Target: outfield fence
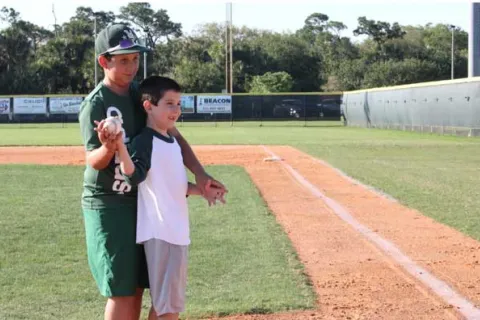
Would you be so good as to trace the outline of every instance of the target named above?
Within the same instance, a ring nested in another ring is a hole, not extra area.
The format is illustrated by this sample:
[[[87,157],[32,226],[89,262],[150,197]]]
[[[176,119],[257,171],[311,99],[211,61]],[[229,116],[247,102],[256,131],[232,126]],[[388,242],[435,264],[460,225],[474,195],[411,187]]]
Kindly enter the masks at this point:
[[[344,125],[356,127],[391,129],[429,133],[461,135],[468,136],[480,136],[480,77],[468,78],[363,90],[339,93],[301,93],[253,94],[237,93],[232,95],[215,93],[207,94],[183,94],[182,99],[182,114],[179,125],[209,125],[223,123],[234,125],[265,126],[269,125],[286,126],[304,126],[329,125],[329,121],[335,121],[334,125]],[[50,95],[44,96],[23,95],[19,96],[0,96],[0,123],[27,125],[34,123],[51,124],[55,126],[78,122],[78,110],[85,95]]]
[[[206,122],[210,123],[223,122],[238,123],[247,122],[260,124],[270,122],[303,125],[319,121],[340,121],[340,107],[342,100],[342,93],[283,93],[281,94],[256,95],[248,94],[183,94],[182,99],[182,111],[181,122]],[[26,95],[18,96],[0,96],[0,123],[15,123],[19,124],[38,123],[67,123],[78,122],[78,112],[85,95],[50,95],[46,96]]]
[[[442,81],[356,91],[343,93],[342,110],[348,126],[388,129],[444,134],[470,136],[480,136],[480,77]]]

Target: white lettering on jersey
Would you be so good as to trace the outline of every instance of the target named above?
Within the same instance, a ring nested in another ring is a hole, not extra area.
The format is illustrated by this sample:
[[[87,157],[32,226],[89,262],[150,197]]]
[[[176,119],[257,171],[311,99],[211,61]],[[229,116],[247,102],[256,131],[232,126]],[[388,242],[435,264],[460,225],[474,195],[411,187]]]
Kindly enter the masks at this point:
[[[112,190],[117,192],[121,194],[127,193],[131,191],[131,187],[125,180],[125,179],[121,173],[119,164],[120,162],[118,156],[118,151],[115,154],[115,171],[114,182],[112,186]],[[121,112],[118,108],[114,106],[110,106],[106,113],[107,117],[116,116],[123,118]],[[126,137],[126,132],[122,126],[122,131],[123,141],[127,144],[130,138]]]
[[[118,108],[114,106],[110,106],[107,110],[106,115],[108,117],[113,117],[117,116],[122,119],[123,119],[122,113],[121,112]],[[127,137],[124,129],[122,125],[122,129],[121,129],[124,143],[128,143],[129,142],[129,138]]]

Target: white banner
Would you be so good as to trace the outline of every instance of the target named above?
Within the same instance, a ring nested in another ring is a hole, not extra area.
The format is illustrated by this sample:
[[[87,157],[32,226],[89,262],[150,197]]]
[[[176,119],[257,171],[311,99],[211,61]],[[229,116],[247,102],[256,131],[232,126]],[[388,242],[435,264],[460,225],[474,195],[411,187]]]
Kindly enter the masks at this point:
[[[231,113],[232,104],[232,100],[231,96],[227,95],[223,95],[219,96],[198,96],[197,113]]]
[[[78,114],[82,101],[82,97],[50,97],[50,114]]]
[[[15,114],[46,114],[46,97],[15,97],[13,105]]]
[[[182,95],[181,98],[181,109],[182,113],[194,113],[194,108],[195,96],[189,95]]]
[[[10,98],[0,98],[0,114],[9,114],[10,112]]]

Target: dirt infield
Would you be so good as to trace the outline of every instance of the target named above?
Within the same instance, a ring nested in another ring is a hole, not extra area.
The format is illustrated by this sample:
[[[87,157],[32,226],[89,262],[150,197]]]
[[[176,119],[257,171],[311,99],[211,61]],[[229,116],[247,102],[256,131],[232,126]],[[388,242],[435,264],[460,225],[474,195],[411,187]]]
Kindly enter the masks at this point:
[[[449,303],[430,287],[407,271],[411,263],[395,259],[358,230],[347,223],[322,199],[317,196],[293,174],[293,170],[329,198],[342,205],[357,222],[383,240],[391,242],[416,265],[426,270],[436,279],[445,283],[474,308],[480,306],[480,243],[372,191],[347,179],[334,169],[312,157],[291,147],[267,147],[270,151],[281,157],[282,161],[263,161],[270,156],[261,146],[201,146],[193,148],[203,164],[230,164],[244,166],[273,213],[290,238],[317,292],[317,308],[311,311],[264,315],[242,315],[225,318],[233,320],[344,319],[476,319],[476,312],[469,313]],[[0,147],[0,163],[24,163],[82,165],[84,161],[84,153],[81,147]]]

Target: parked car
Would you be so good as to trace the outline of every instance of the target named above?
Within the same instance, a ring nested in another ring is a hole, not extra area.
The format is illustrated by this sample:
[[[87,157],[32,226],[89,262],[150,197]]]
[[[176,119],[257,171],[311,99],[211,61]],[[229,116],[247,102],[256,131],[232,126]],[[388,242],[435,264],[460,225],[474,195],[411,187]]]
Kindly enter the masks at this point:
[[[298,99],[283,99],[280,104],[275,104],[274,108],[273,109],[273,113],[274,117],[285,118],[291,118],[289,117],[298,118],[303,117],[304,111],[304,105],[302,100]]]
[[[321,110],[320,110],[322,119],[323,118],[340,118],[340,109],[341,101],[337,99],[332,99],[328,98],[330,99],[323,99],[320,105]]]

